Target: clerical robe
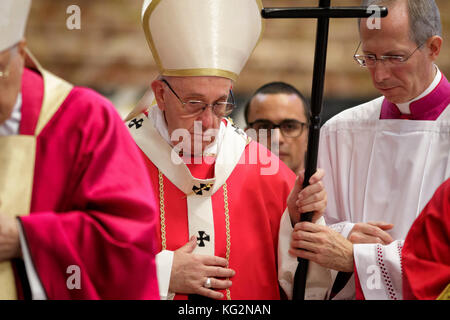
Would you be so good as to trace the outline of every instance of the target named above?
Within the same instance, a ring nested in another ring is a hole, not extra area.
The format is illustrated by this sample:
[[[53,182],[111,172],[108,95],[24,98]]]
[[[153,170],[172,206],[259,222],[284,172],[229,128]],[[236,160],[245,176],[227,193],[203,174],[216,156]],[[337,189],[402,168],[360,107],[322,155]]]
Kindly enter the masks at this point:
[[[430,201],[416,220],[407,235],[402,252],[402,258],[404,282],[403,281],[404,299],[416,299],[425,300],[435,299],[440,297],[450,299],[450,179],[448,179],[435,193]]]
[[[30,215],[19,217],[33,266],[26,268],[27,275],[34,268],[47,299],[159,299],[154,257],[155,253],[155,211],[153,192],[147,176],[142,174],[145,168],[137,148],[111,103],[93,91],[75,86],[37,138],[36,156]],[[44,83],[40,73],[26,69],[23,75],[20,135],[33,135],[43,98]],[[78,270],[80,287],[73,287],[74,280],[69,278]],[[20,287],[24,287],[21,279],[17,279]]]
[[[388,231],[395,241],[387,246],[376,244],[354,244],[354,259],[358,282],[351,279],[347,285],[335,299],[350,299],[355,297],[355,285],[366,299],[402,299],[401,253],[403,242],[411,225],[430,199],[435,191],[450,175],[450,107],[450,84],[438,69],[434,81],[424,93],[406,105],[394,105],[383,97],[344,111],[327,122],[322,128],[319,152],[319,166],[325,170],[324,186],[328,193],[328,205],[324,215],[327,224],[347,237],[356,222],[384,221],[394,224],[394,228]],[[408,114],[401,112],[406,106]]]
[[[229,290],[222,290],[225,299],[280,299],[278,279],[279,255],[287,256],[292,228],[286,206],[287,198],[295,181],[295,174],[274,155],[265,148],[247,137],[243,131],[237,128],[228,120],[223,119],[217,138],[220,148],[216,147],[214,157],[200,157],[200,163],[196,163],[198,159],[193,156],[183,160],[168,141],[167,131],[157,129],[165,126],[164,117],[156,105],[151,108],[149,113],[143,113],[127,123],[136,142],[143,152],[154,189],[160,192],[160,217],[158,235],[160,256],[176,250],[185,244],[192,235],[197,236],[197,246],[193,253],[225,257],[228,261],[228,266],[236,271],[236,275],[231,279],[233,284]],[[307,298],[316,299],[324,298],[325,294],[320,288],[321,281],[328,282],[329,273],[314,264],[308,274],[312,289],[307,291]],[[171,269],[170,258],[168,263],[161,262],[158,272],[161,296],[166,297]],[[294,266],[292,272],[280,272],[288,289],[287,296],[291,295],[293,273],[297,264],[296,259],[291,256]],[[288,229],[280,239],[285,245],[279,254],[278,243],[279,239],[280,219]],[[187,299],[186,295],[176,294],[174,299]]]

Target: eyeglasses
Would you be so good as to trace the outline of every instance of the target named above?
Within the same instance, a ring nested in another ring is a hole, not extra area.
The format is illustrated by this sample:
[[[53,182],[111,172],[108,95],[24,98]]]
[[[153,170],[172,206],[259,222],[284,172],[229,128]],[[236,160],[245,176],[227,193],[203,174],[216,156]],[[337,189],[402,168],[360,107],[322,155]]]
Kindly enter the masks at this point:
[[[172,92],[180,102],[183,106],[186,114],[180,116],[184,118],[194,117],[200,114],[209,106],[211,106],[213,112],[216,116],[220,118],[225,117],[231,114],[235,106],[234,96],[231,89],[228,98],[229,101],[218,101],[211,104],[206,103],[202,101],[194,100],[182,101],[181,99],[166,80],[162,79],[161,81],[165,83]]]
[[[364,55],[357,55],[356,53],[359,49],[362,43],[360,42],[355,52],[354,57],[355,61],[362,67],[371,67],[375,66],[377,61],[387,62],[386,63],[391,66],[397,66],[402,64],[409,60],[412,55],[420,48],[424,45],[424,43],[420,45],[410,54],[406,56],[402,55],[384,55],[378,58],[374,54]]]
[[[275,130],[275,129],[279,128],[282,134],[286,137],[294,138],[299,136],[303,133],[304,129],[308,127],[308,124],[297,120],[291,119],[283,120],[280,124],[276,124],[268,120],[257,120],[254,122],[247,124],[252,128],[258,131],[263,129],[267,130],[268,134],[271,134],[271,130]]]

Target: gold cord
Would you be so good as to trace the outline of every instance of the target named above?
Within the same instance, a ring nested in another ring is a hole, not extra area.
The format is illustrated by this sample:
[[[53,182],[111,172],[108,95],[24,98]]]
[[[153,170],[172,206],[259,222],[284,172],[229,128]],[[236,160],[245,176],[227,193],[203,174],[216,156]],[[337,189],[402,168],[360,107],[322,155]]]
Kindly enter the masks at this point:
[[[226,248],[226,252],[227,268],[229,264],[230,254],[231,245],[230,232],[229,210],[228,205],[228,196],[227,185],[225,182],[223,186],[224,200],[225,217],[226,229],[226,243],[227,241]],[[231,296],[229,288],[227,288],[226,291],[227,300],[231,300]]]
[[[160,205],[160,211],[161,231],[161,238],[162,250],[166,250],[167,245],[166,244],[166,235],[165,218],[165,214],[164,193],[164,188],[163,177],[162,173],[159,169],[159,185]]]
[[[158,169],[159,177],[159,187],[160,209],[160,216],[161,232],[161,236],[162,250],[166,250],[166,236],[165,215],[164,192],[164,187],[163,176],[162,172]],[[226,227],[226,255],[227,265],[228,267],[230,256],[231,247],[230,226],[229,218],[228,195],[227,186],[226,182],[223,186],[224,198],[225,221]],[[231,294],[229,289],[226,289],[226,296],[227,300],[231,300]]]

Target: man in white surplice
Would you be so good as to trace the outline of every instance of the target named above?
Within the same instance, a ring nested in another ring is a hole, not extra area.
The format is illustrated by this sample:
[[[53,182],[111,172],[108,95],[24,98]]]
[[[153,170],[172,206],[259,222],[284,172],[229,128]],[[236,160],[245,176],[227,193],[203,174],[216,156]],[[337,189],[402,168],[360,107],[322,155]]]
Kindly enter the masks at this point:
[[[404,239],[413,222],[437,189],[450,175],[450,84],[434,63],[438,56],[442,45],[440,14],[435,2],[431,0],[408,1],[404,0],[384,1],[364,1],[364,5],[386,5],[389,11],[388,17],[381,19],[381,28],[375,28],[367,18],[360,21],[361,53],[357,50],[355,60],[370,72],[374,86],[384,96],[367,103],[342,112],[326,123],[322,129],[319,157],[319,166],[325,169],[327,175],[324,180],[329,202],[324,218],[331,228],[306,224],[298,225],[293,234],[291,246],[309,250],[309,253],[295,248],[291,252],[335,270],[350,273],[354,271],[353,277],[340,292],[331,292],[336,299],[362,298],[369,299],[402,299],[402,279],[401,254]]]

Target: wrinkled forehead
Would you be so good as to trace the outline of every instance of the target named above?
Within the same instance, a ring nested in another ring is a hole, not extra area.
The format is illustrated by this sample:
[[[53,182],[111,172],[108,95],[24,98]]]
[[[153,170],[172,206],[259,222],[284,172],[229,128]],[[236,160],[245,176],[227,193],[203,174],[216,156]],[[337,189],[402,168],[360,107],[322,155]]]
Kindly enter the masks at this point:
[[[161,76],[161,78],[168,80],[175,83],[179,83],[185,85],[194,85],[200,83],[208,83],[216,85],[216,84],[220,84],[227,83],[231,85],[233,82],[231,79],[223,77],[217,76]]]
[[[188,76],[184,77],[176,76],[164,76],[163,79],[167,80],[170,84],[177,88],[182,90],[186,93],[191,93],[202,94],[206,95],[212,92],[218,93],[221,92],[227,94],[232,87],[233,81],[227,78],[214,76]]]

